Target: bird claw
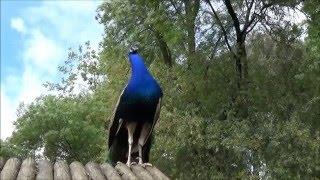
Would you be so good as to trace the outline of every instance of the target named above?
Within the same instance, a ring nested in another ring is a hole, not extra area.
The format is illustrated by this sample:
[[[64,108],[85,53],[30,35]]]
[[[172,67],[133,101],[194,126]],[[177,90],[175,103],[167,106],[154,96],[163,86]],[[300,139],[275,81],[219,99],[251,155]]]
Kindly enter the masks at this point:
[[[132,162],[127,161],[126,165],[129,167],[130,167],[131,163]]]
[[[144,163],[140,164],[142,167],[146,168],[148,166],[152,167],[153,165],[149,163]]]
[[[130,162],[132,163],[128,162],[125,164],[129,167],[133,166],[131,165],[136,165],[138,163],[134,162]]]

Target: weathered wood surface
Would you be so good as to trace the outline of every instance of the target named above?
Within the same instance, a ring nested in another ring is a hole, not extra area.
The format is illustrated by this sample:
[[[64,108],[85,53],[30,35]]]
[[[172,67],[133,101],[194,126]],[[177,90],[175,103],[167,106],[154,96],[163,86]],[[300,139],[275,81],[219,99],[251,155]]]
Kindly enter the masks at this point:
[[[71,174],[72,179],[83,180],[88,180],[89,178],[84,167],[80,162],[76,161],[70,164],[70,168]]]
[[[141,166],[139,165],[132,165],[131,168],[134,173],[135,173],[139,180],[140,179],[147,180],[151,180],[153,179],[150,173]]]
[[[52,165],[48,160],[44,159],[45,160],[40,160],[38,163],[38,173],[36,177],[36,180],[53,180],[53,167]]]
[[[115,166],[115,168],[119,173],[121,176],[123,180],[138,180],[138,178],[136,176],[131,170],[128,166],[120,162]]]
[[[36,171],[35,162],[32,158],[28,158],[24,160],[21,166],[20,170],[18,174],[17,180],[33,180],[35,179]]]
[[[69,167],[65,161],[57,161],[54,165],[54,179],[61,180],[71,180],[71,175],[69,169]]]
[[[8,160],[5,164],[1,172],[0,179],[3,180],[15,180],[18,174],[20,167],[21,161],[19,159],[15,158],[12,158]]]
[[[99,164],[92,162],[88,162],[85,166],[78,161],[74,161],[69,165],[64,161],[56,161],[53,166],[48,160],[40,160],[36,162],[34,159],[30,158],[25,159],[22,163],[19,159],[15,158],[11,158],[7,161],[0,156],[0,180],[68,180],[142,180],[169,180],[169,178],[163,174],[160,170],[153,166],[147,166],[133,165],[130,167],[122,163],[119,163],[114,167],[107,163]]]
[[[88,162],[90,163],[87,163],[85,167],[91,179],[98,180],[104,180],[105,178],[103,174],[100,169],[100,166],[97,164],[92,162]]]
[[[121,178],[118,172],[116,172],[118,171],[114,169],[114,167],[107,163],[105,163],[100,166],[101,168],[101,170],[105,176],[108,180],[121,180]]]

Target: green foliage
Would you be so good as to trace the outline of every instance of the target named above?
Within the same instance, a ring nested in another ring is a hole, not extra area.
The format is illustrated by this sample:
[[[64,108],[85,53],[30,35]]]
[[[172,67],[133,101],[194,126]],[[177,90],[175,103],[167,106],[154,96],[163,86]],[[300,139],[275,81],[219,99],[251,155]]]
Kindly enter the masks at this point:
[[[239,92],[236,82],[237,78],[234,59],[225,45],[221,31],[205,3],[201,3],[195,22],[195,32],[196,52],[190,56],[188,50],[190,30],[186,5],[187,1],[121,1],[116,0],[103,3],[99,9],[98,19],[105,27],[105,34],[100,53],[93,51],[88,42],[76,52],[71,50],[66,64],[59,68],[65,78],[59,83],[46,83],[47,87],[58,94],[40,97],[30,105],[20,107],[15,132],[9,140],[1,143],[1,155],[6,157],[15,155],[24,157],[28,155],[37,156],[42,154],[52,160],[59,159],[87,161],[91,160],[104,161],[106,156],[106,137],[105,130],[119,95],[129,78],[130,70],[126,55],[130,44],[137,42],[151,72],[160,83],[165,94],[160,118],[155,128],[155,140],[151,152],[151,162],[174,179],[311,179],[320,177],[320,113],[319,22],[319,2],[315,0],[304,3],[304,10],[310,17],[308,21],[308,36],[305,41],[298,40],[301,34],[299,26],[286,23],[274,24],[275,20],[264,19],[263,24],[271,23],[275,30],[270,32],[259,29],[247,37],[246,44],[248,71],[248,88]],[[155,35],[155,31],[161,34],[171,51],[174,62],[172,67],[165,64]],[[288,12],[281,7],[294,7],[300,1],[255,1],[259,3],[273,3],[272,12],[278,12],[281,21]],[[217,10],[232,43],[235,39],[229,14],[222,9]],[[248,117],[238,116],[239,104],[248,101]],[[239,14],[246,6],[245,1],[231,1]],[[80,80],[86,88],[79,93],[76,85]],[[246,99],[236,98],[240,92]],[[244,13],[240,19],[245,19]]]
[[[6,159],[13,157],[19,157],[23,159],[24,158],[28,156],[33,156],[28,151],[24,151],[20,146],[6,141],[0,140],[0,157],[2,157]]]
[[[23,113],[18,119],[16,123],[17,130],[9,141],[14,144],[19,144],[25,150],[31,152],[35,155],[43,150],[43,155],[53,161],[57,159],[65,159],[69,162],[76,160],[83,162],[91,160],[101,161],[102,156],[104,149],[104,131],[103,127],[104,123],[105,107],[100,101],[88,96],[85,98],[80,96],[68,97],[45,96],[39,98],[25,109]]]

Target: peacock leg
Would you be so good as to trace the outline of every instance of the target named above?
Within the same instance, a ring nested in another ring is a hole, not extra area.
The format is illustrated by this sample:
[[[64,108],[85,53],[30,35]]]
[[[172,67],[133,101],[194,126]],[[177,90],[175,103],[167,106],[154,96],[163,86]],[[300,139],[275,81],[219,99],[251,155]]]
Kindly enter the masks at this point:
[[[139,159],[139,164],[142,165],[143,163],[142,150],[144,145],[149,137],[152,126],[150,123],[145,123],[142,128],[140,136],[138,141]]]
[[[131,123],[127,123],[126,125],[128,132],[128,159],[126,164],[128,165],[126,166],[130,166],[131,164],[131,155],[132,151],[133,139],[133,135],[135,131],[136,127],[136,123],[134,122],[129,122]]]
[[[142,148],[143,146],[139,143],[138,147],[139,149],[139,162],[138,162],[140,165],[143,164],[142,155]]]

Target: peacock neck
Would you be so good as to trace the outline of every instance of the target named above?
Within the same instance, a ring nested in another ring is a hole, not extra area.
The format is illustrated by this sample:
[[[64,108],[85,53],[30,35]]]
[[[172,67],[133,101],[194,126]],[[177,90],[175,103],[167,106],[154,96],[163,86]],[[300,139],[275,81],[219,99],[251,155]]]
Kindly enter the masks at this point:
[[[137,54],[130,54],[129,57],[131,65],[131,79],[140,79],[147,76],[150,76],[150,74],[147,69],[142,58],[142,57]]]
[[[145,65],[142,57],[137,53],[131,53],[129,54],[129,58],[131,65],[131,77],[128,84],[126,88],[125,94],[128,96],[130,95],[130,99],[149,99],[158,100],[158,98],[162,96],[162,92],[160,87],[159,85],[150,73]]]

